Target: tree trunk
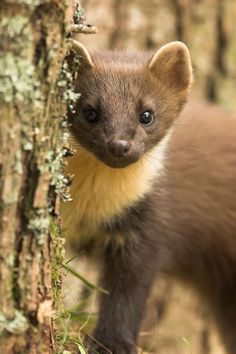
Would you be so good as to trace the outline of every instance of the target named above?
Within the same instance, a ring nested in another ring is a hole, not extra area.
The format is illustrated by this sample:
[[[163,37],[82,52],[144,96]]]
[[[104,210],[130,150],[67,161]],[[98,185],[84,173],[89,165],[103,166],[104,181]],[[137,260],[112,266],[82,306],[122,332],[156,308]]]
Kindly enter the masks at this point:
[[[66,85],[62,78],[58,83],[57,77],[65,52],[66,22],[71,10],[66,9],[64,0],[5,0],[0,3],[1,20],[0,25],[1,38],[0,49],[1,53],[0,66],[0,230],[0,352],[8,354],[13,353],[52,353],[54,349],[54,341],[52,319],[53,299],[52,282],[58,282],[58,255],[53,257],[52,242],[57,250],[61,242],[56,230],[55,207],[56,194],[63,188],[64,179],[60,172],[62,151],[60,143],[62,116],[65,110],[66,102],[59,90]]]

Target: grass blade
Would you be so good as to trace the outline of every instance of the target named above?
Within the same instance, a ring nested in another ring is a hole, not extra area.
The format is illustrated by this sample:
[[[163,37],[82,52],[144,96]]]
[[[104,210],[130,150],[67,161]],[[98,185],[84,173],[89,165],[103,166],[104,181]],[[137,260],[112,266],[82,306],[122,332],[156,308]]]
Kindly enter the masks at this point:
[[[63,263],[62,262],[62,267],[79,279],[88,287],[91,289],[96,290],[104,294],[108,295],[110,293],[107,290],[97,286],[93,284],[86,279],[79,273],[69,266],[67,264]]]

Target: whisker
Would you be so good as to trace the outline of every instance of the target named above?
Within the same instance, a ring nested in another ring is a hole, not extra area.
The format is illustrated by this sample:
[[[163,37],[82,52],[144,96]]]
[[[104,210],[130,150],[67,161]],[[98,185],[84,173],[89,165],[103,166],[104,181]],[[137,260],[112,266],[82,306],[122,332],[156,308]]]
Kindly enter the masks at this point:
[[[92,138],[92,135],[88,132],[82,128],[78,127],[75,128],[80,131],[84,136],[88,136],[88,137]]]
[[[147,159],[148,157],[150,162],[151,160],[155,166],[158,167],[161,165],[163,168],[167,169],[167,165],[162,161],[157,158],[157,157],[152,155],[151,153],[147,153],[146,155]]]
[[[153,160],[150,156],[145,156],[145,159],[151,163],[154,167],[158,169],[159,168],[164,166],[160,164],[158,164],[158,162]]]

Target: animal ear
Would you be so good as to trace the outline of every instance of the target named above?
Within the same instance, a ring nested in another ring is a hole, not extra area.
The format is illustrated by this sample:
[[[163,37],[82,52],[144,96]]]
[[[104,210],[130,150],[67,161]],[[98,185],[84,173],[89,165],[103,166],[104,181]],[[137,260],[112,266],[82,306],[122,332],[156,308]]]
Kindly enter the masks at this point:
[[[88,50],[79,42],[75,40],[71,39],[70,38],[71,49],[76,53],[74,54],[78,55],[83,65],[87,66],[88,67],[93,68],[94,66],[94,64],[90,54]]]
[[[192,69],[190,55],[187,47],[182,42],[176,41],[163,46],[154,54],[149,63],[149,69],[156,78],[157,80],[161,81],[170,87],[171,89],[180,91],[186,90],[191,86],[192,80]]]

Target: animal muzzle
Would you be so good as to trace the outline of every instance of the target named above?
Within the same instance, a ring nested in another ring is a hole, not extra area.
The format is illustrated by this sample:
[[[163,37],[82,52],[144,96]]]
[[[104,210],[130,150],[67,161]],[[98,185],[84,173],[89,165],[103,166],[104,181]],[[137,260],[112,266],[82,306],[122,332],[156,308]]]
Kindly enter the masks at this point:
[[[131,148],[131,142],[126,140],[113,140],[108,143],[108,149],[109,151],[114,157],[119,158],[125,157],[129,155]]]

